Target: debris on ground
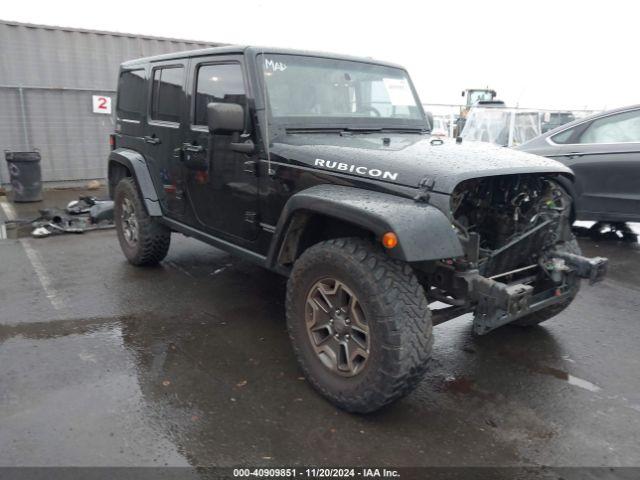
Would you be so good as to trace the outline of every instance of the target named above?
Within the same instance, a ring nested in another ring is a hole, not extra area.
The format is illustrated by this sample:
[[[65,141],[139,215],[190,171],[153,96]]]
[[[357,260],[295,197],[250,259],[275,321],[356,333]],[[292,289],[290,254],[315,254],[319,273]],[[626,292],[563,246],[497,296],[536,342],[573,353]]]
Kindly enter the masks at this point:
[[[39,210],[40,216],[36,219],[30,222],[33,229],[31,233],[32,237],[41,238],[55,234],[72,233],[83,233],[88,231],[114,228],[113,215],[114,204],[112,200],[100,200],[91,196],[82,196],[77,200],[71,201],[64,210],[57,208],[51,208]]]
[[[102,187],[102,183],[98,180],[92,180],[87,183],[86,188],[89,190],[96,190],[101,188]]]

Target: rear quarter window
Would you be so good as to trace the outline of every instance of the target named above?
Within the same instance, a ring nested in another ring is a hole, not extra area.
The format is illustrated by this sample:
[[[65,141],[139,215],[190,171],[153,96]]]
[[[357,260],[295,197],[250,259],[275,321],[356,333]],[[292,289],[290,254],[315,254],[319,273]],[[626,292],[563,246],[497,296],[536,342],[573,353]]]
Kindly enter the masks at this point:
[[[574,131],[574,129],[569,129],[555,135],[551,137],[552,141],[557,144],[565,144],[570,143],[570,140],[573,135]]]
[[[146,80],[145,69],[139,69],[137,70],[130,70],[121,72],[118,84],[117,105],[116,109],[118,117],[122,118],[139,120],[142,116],[144,111],[144,107]]]

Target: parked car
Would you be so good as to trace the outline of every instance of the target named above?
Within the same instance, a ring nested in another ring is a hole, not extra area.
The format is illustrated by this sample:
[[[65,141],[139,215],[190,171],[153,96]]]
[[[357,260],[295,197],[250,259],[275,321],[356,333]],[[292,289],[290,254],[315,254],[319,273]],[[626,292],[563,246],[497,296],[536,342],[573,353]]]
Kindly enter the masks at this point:
[[[431,137],[426,115],[405,69],[372,60],[309,52],[230,46],[129,61],[120,66],[115,127],[108,164],[110,194],[114,198],[116,231],[124,255],[133,265],[151,265],[165,259],[173,231],[188,235],[288,277],[286,300],[287,324],[294,351],[309,383],[336,405],[353,412],[371,412],[403,396],[416,387],[425,374],[433,342],[431,326],[473,312],[475,333],[483,334],[508,323],[531,327],[555,316],[575,300],[582,277],[594,282],[605,276],[607,259],[583,257],[568,224],[572,203],[565,186],[571,184],[572,171],[559,162],[492,145]],[[437,301],[450,305],[430,312],[429,304]]]
[[[548,132],[516,148],[517,149],[551,158],[562,162],[573,170],[576,178],[574,186],[575,209],[574,216],[576,220],[585,220],[619,222],[640,222],[640,104],[601,113],[569,123]]]

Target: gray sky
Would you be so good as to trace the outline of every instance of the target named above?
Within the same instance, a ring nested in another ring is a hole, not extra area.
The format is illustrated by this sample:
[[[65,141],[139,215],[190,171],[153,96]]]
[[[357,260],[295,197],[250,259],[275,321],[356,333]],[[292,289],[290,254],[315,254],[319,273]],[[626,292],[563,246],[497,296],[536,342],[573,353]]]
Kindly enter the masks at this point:
[[[636,56],[640,2],[619,0],[597,1],[543,0],[527,1],[467,0],[428,2],[402,0],[386,1],[321,0],[312,2],[298,0],[160,1],[41,1],[22,0],[4,3],[0,16],[7,20],[222,42],[300,48],[374,57],[402,64],[407,67],[424,103],[460,103],[460,90],[489,86],[510,106],[545,108],[576,108],[601,109],[639,103],[637,90],[638,70]]]

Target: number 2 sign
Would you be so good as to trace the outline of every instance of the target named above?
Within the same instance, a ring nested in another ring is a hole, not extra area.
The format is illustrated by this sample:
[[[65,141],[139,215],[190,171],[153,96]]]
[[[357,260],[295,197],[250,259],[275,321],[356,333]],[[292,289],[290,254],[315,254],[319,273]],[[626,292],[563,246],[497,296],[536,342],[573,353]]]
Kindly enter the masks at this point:
[[[111,97],[94,95],[92,97],[93,113],[104,114],[111,114],[112,110],[111,103]]]

